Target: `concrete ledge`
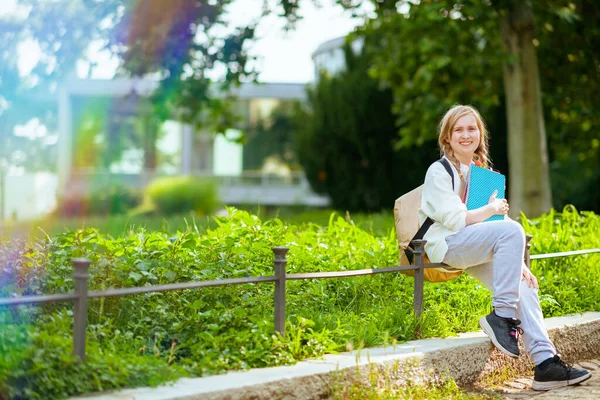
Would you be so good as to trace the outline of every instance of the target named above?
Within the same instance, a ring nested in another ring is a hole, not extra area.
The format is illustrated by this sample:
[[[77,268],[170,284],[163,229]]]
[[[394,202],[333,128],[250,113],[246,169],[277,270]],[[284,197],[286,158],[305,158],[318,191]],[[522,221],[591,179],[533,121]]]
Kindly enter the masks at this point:
[[[356,379],[374,367],[384,369],[396,379],[426,379],[430,375],[450,377],[463,385],[475,383],[495,370],[508,367],[525,374],[533,366],[527,355],[517,360],[508,357],[496,350],[482,331],[441,339],[429,339],[413,341],[393,346],[366,349],[335,355],[326,355],[323,359],[303,361],[291,366],[257,369],[200,378],[183,378],[171,385],[154,388],[139,388],[76,398],[94,400],[111,400],[140,399],[151,400],[184,399],[223,400],[292,399],[325,399],[333,385]],[[590,312],[584,314],[546,319],[545,324],[556,347],[565,360],[572,363],[582,360],[600,357],[600,312]]]

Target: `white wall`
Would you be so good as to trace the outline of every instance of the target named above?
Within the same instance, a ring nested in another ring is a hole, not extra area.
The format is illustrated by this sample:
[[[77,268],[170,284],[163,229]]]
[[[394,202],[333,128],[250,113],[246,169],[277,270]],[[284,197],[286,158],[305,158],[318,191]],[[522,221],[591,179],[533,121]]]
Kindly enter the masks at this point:
[[[58,185],[58,180],[56,175],[51,173],[29,173],[17,176],[9,176],[5,177],[4,215],[7,220],[11,219],[15,213],[17,220],[25,220],[39,218],[53,210],[56,205],[56,192]]]
[[[231,129],[226,132],[226,135],[216,135],[213,150],[213,174],[221,176],[239,176],[242,174],[243,164],[243,145],[233,141],[241,135],[241,131]]]

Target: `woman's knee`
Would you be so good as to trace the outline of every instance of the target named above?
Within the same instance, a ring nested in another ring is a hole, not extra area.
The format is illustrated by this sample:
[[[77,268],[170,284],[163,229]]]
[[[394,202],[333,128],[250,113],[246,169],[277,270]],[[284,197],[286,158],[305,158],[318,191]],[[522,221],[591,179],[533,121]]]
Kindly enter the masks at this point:
[[[511,220],[505,220],[498,223],[502,225],[502,229],[506,236],[513,237],[517,237],[523,241],[524,244],[525,238],[525,233],[522,225],[515,221]]]
[[[508,219],[500,222],[504,223],[506,227],[507,225],[507,229],[513,230],[519,232],[524,233],[524,230],[521,224],[511,219]]]

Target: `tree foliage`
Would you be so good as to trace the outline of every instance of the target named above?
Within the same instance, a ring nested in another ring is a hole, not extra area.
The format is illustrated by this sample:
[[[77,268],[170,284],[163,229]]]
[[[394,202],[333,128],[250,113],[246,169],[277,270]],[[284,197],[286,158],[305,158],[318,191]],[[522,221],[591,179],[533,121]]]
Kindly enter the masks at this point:
[[[500,18],[514,2],[493,2],[440,0],[419,2],[382,2],[377,5],[377,18],[370,20],[361,30],[366,35],[376,35],[381,38],[370,49],[373,58],[372,75],[390,87],[394,94],[394,112],[397,116],[400,148],[436,136],[435,126],[443,112],[454,103],[468,103],[479,107],[492,132],[492,150],[503,158],[517,157],[498,147],[500,141],[506,142],[506,106],[504,97],[503,66],[516,62],[505,51],[500,40]],[[598,6],[591,0],[531,2],[535,18],[536,36],[533,41],[538,53],[544,119],[547,132],[555,205],[560,208],[566,203],[575,203],[579,208],[599,209],[598,197],[592,189],[600,185],[600,162],[597,123],[599,107],[597,95],[599,62],[595,49],[600,38]],[[529,157],[543,150],[538,147],[519,157]],[[573,174],[585,178],[572,180]]]
[[[48,168],[54,155],[44,138],[17,136],[13,132],[15,126],[26,123],[34,118],[39,118],[33,123],[39,126],[40,120],[45,120],[50,126],[54,121],[52,113],[43,103],[35,102],[36,94],[32,88],[29,80],[21,78],[18,67],[17,48],[23,37],[23,32],[18,22],[0,17],[0,168],[5,170],[12,166],[25,167],[30,170],[44,170]]]
[[[575,204],[579,209],[600,210],[600,158],[600,97],[596,96],[600,89],[600,55],[596,49],[600,47],[600,3],[589,0],[555,2],[552,8],[539,5],[536,9],[539,42],[538,49],[542,82],[544,109],[547,127],[553,189],[554,206],[560,210],[565,204]]]
[[[371,61],[365,50],[371,45],[367,41],[360,54],[354,54],[349,45],[344,48],[347,68],[333,77],[323,72],[315,86],[309,92],[308,109],[298,115],[297,150],[299,159],[313,188],[317,191],[329,195],[335,208],[350,211],[360,210],[373,211],[391,208],[395,199],[400,195],[420,185],[427,168],[438,156],[435,144],[428,140],[427,146],[419,150],[412,146],[394,150],[394,141],[397,136],[396,119],[391,110],[393,99],[392,90],[380,88],[377,81],[369,77],[369,68]]]
[[[387,84],[394,93],[393,111],[398,115],[399,147],[422,143],[424,140],[437,138],[436,126],[442,114],[455,103],[474,103],[484,115],[491,109],[500,105],[500,95],[502,91],[502,71],[498,68],[503,59],[498,38],[487,34],[497,28],[497,20],[474,2],[454,6],[452,1],[435,1],[412,5],[408,14],[380,10],[378,18],[370,20],[361,30],[367,35],[377,35],[380,39],[367,48],[373,58],[372,75]]]
[[[253,81],[258,73],[251,64],[255,57],[249,55],[249,50],[259,18],[245,26],[229,26],[224,19],[234,0],[197,1],[191,0],[159,1],[97,0],[17,0],[25,14],[10,21],[0,21],[0,42],[2,46],[2,62],[10,66],[10,71],[2,64],[0,114],[5,107],[11,115],[19,116],[18,120],[3,118],[2,128],[10,137],[15,126],[37,116],[54,129],[57,111],[56,105],[41,111],[19,107],[17,93],[32,88],[34,95],[50,91],[75,72],[76,66],[88,68],[88,76],[97,66],[93,60],[98,51],[106,51],[119,59],[118,76],[156,79],[161,83],[152,96],[152,125],[159,120],[174,119],[206,129],[209,125],[216,132],[223,132],[238,122],[229,90],[243,81]],[[26,41],[38,46],[41,53],[39,61],[26,78],[19,76],[14,55],[18,44]],[[298,18],[298,1],[284,0],[269,0],[262,3],[262,16],[277,12],[287,18],[290,28]],[[145,156],[145,166],[153,169],[156,164],[156,130],[147,128],[142,139]],[[222,72],[223,80],[215,83],[208,77],[216,71]],[[96,119],[102,119],[109,125],[110,116],[96,115]],[[123,152],[120,150],[102,157],[114,158]],[[119,143],[109,140],[109,147]],[[220,90],[228,94],[219,96]]]
[[[233,27],[227,25],[224,19],[233,0],[217,0],[210,2],[191,0],[176,0],[166,3],[160,0],[134,2],[127,0],[111,0],[99,1],[81,0],[48,2],[44,0],[20,0],[21,4],[29,6],[30,12],[24,27],[29,36],[39,43],[44,55],[35,72],[42,79],[55,80],[70,74],[77,60],[89,61],[87,50],[93,45],[110,52],[120,60],[119,75],[142,77],[151,76],[161,82],[154,95],[155,113],[163,119],[174,118],[197,125],[206,125],[208,117],[212,116],[220,131],[232,123],[233,116],[226,100],[214,95],[220,90],[227,90],[245,80],[255,80],[257,72],[252,64],[254,57],[249,54],[249,45],[253,38],[257,20],[246,26]],[[281,12],[292,24],[298,17],[298,6],[296,1],[277,0],[263,2],[263,16],[273,12]],[[224,81],[216,83],[210,81],[209,71],[223,71]]]
[[[493,136],[492,147],[498,167],[508,156],[497,148],[506,138],[506,113],[503,66],[516,62],[502,47],[500,20],[513,7],[531,7],[535,17],[535,44],[539,64],[544,120],[546,126],[555,207],[572,201],[582,208],[600,208],[600,197],[593,189],[600,184],[600,165],[598,76],[600,64],[596,50],[600,41],[599,6],[592,0],[548,0],[537,2],[458,0],[391,1],[385,0],[330,0],[358,14],[366,3],[376,11],[360,30],[361,35],[378,37],[368,47],[372,62],[368,72],[389,88],[393,96],[393,110],[398,133],[393,145],[397,148],[419,145],[435,136],[435,127],[440,116],[448,107],[457,102],[473,104],[479,108],[490,126]],[[162,119],[172,117],[197,125],[205,125],[210,118],[221,132],[236,119],[227,98],[216,99],[215,91],[229,89],[242,81],[255,79],[256,75],[249,50],[258,20],[246,26],[232,27],[225,24],[225,16],[233,0],[202,2],[191,0],[177,0],[168,4],[157,0],[134,2],[126,0],[82,0],[49,2],[44,0],[19,0],[31,10],[20,34],[11,40],[33,37],[45,54],[28,79],[54,83],[68,74],[77,60],[84,59],[92,43],[117,55],[121,61],[120,75],[153,76],[161,82],[154,96],[155,114]],[[300,17],[300,0],[267,0],[262,3],[263,15],[277,13],[287,18],[291,28]],[[209,70],[222,70],[226,81],[215,85],[208,78]],[[3,79],[3,96],[7,86],[9,79]],[[4,22],[3,31],[9,31],[10,24]],[[574,175],[581,179],[568,179]]]

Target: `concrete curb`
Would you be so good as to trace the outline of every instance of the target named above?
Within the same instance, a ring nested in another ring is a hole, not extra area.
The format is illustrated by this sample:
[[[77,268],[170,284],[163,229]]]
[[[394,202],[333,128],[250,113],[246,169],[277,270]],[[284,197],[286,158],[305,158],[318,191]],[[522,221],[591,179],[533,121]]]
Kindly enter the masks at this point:
[[[304,361],[292,366],[266,368],[206,377],[180,379],[172,385],[153,388],[139,388],[76,398],[94,400],[121,400],[130,399],[165,400],[169,399],[238,400],[283,399],[326,399],[332,387],[364,376],[375,368],[384,369],[390,378],[397,379],[426,380],[433,376],[451,377],[462,385],[472,384],[499,369],[510,368],[518,373],[529,373],[533,365],[527,355],[515,360],[496,350],[482,331],[443,339],[429,339],[412,341],[394,346],[367,349],[336,355],[326,355],[323,359]],[[546,319],[545,324],[558,351],[565,360],[572,363],[582,360],[600,357],[600,312],[590,312],[586,314]]]

